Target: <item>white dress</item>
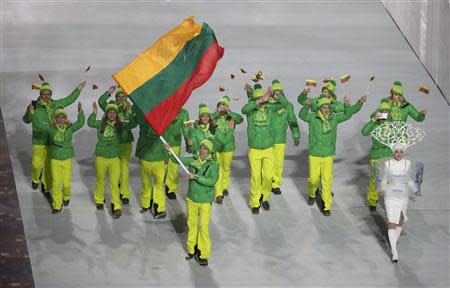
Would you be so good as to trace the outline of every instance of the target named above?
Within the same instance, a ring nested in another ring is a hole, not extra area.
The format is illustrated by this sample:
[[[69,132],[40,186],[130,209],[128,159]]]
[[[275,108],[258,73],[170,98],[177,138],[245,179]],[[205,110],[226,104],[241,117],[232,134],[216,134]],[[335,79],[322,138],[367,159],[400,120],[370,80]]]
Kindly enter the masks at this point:
[[[395,158],[385,161],[383,177],[381,184],[381,190],[385,190],[385,205],[388,221],[390,223],[399,224],[401,212],[403,212],[404,220],[407,220],[406,212],[408,207],[409,193],[409,189],[416,193],[417,189],[415,182],[412,179],[410,170],[411,164],[410,160],[404,159],[397,161]]]

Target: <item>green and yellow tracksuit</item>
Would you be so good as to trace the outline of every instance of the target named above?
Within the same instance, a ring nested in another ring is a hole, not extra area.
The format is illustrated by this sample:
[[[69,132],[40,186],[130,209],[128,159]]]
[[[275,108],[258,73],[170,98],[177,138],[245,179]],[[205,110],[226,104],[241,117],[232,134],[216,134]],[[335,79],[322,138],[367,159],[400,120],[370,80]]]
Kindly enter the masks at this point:
[[[182,108],[179,112],[176,117],[170,125],[168,129],[170,129],[172,136],[169,144],[177,155],[180,155],[181,151],[181,145],[182,135],[186,142],[188,138],[188,129],[185,125],[184,122],[189,120],[189,116],[188,111]],[[168,192],[176,192],[178,189],[179,174],[178,171],[178,164],[170,161],[167,166],[166,185],[168,188]]]
[[[62,207],[62,201],[68,201],[71,197],[71,186],[72,164],[72,158],[75,156],[72,141],[73,133],[81,129],[85,122],[85,117],[83,111],[79,111],[77,121],[71,125],[60,125],[52,126],[54,125],[47,126],[36,123],[35,125],[47,133],[51,143],[51,157],[52,185],[53,189],[52,198],[52,208],[59,211]]]
[[[367,198],[369,206],[376,207],[379,199],[378,194],[376,190],[376,177],[374,169],[374,165],[380,165],[383,158],[392,158],[392,152],[390,148],[372,137],[372,144],[370,153],[369,157],[370,173],[370,179],[368,189]],[[362,127],[361,133],[365,136],[369,136],[374,129],[388,122],[392,122],[392,118],[390,116],[388,119],[376,121],[374,117],[378,111],[371,116],[371,120]]]
[[[186,166],[190,172],[196,174],[195,179],[190,179],[189,184],[186,202],[187,210],[187,223],[188,227],[187,248],[189,254],[194,254],[196,245],[200,253],[200,258],[205,259],[209,259],[211,248],[211,243],[209,235],[209,225],[212,203],[215,198],[215,185],[218,179],[219,168],[217,163],[211,155],[206,160],[201,160],[196,152],[194,156],[186,157],[180,157],[181,162]],[[170,160],[174,162],[177,160],[170,154]]]
[[[139,126],[139,136],[136,148],[136,155],[140,160],[142,184],[141,199],[141,207],[146,209],[150,208],[152,201],[156,212],[165,212],[164,180],[166,169],[166,165],[169,158],[162,142],[159,137],[146,121],[141,113],[137,111],[136,116],[136,122]],[[168,141],[173,141],[170,131],[170,127],[168,127],[162,136]]]
[[[274,149],[275,162],[274,175],[273,179],[272,188],[280,188],[282,183],[282,177],[286,147],[286,132],[289,125],[294,141],[300,139],[300,132],[298,124],[292,103],[288,102],[281,109],[274,113],[273,123],[272,128],[273,128],[274,142],[273,151]]]
[[[129,187],[129,161],[131,157],[132,149],[132,143],[134,139],[131,129],[127,128],[122,131],[119,138],[120,150],[120,194],[123,199],[129,199],[131,194]],[[127,101],[123,101],[122,103],[115,101],[115,103],[118,107],[118,116],[122,123],[129,123],[131,118],[134,117],[134,107],[130,111],[128,108]],[[108,98],[112,95],[106,92],[99,97],[98,103],[101,108],[104,112],[108,103]]]
[[[275,113],[287,105],[287,101],[285,97],[281,96],[278,102],[259,105],[253,100],[243,106],[241,112],[247,116],[247,131],[249,151],[248,153],[251,171],[250,196],[250,208],[257,208],[261,205],[259,201],[262,195],[262,201],[267,201],[270,197],[272,182],[274,174],[274,154],[273,150],[274,142],[273,127]]]
[[[200,147],[200,143],[205,139],[207,139],[214,143],[214,147],[217,147],[218,143],[216,142],[215,135],[211,132],[210,128],[210,124],[202,124],[198,121],[196,122],[195,122],[192,128],[188,129],[188,139],[192,139],[192,145],[188,145],[187,149],[189,153],[194,153],[198,151]]]
[[[331,210],[332,206],[332,197],[331,193],[332,189],[333,171],[333,158],[335,154],[337,129],[338,124],[351,118],[352,112],[349,105],[345,106],[344,113],[336,113],[332,112],[327,118],[318,110],[314,113],[310,111],[308,106],[303,106],[299,114],[300,118],[309,124],[309,134],[308,138],[309,152],[309,163],[308,196],[315,199],[317,190],[320,180],[322,185],[322,199],[325,205],[324,210]],[[359,100],[356,105],[363,105]]]
[[[47,133],[43,130],[36,127],[36,122],[43,126],[49,127],[49,122],[53,119],[54,111],[57,107],[65,107],[70,105],[76,101],[82,91],[77,88],[72,91],[70,95],[64,98],[56,100],[52,100],[48,103],[43,102],[40,97],[32,103],[35,109],[33,113],[32,113],[27,109],[22,119],[24,123],[32,123],[32,149],[33,153],[32,160],[32,181],[37,184],[41,181],[47,191],[51,190],[52,182],[50,162],[51,148],[51,142]]]
[[[243,122],[243,117],[237,113],[233,112],[221,114],[212,113],[212,118],[217,125],[215,136],[216,142],[216,157],[219,167],[219,177],[215,189],[216,187],[215,197],[223,196],[223,189],[229,189],[231,163],[235,149],[236,149],[235,142],[235,137],[234,135],[236,126]],[[230,121],[233,120],[235,125],[232,129],[230,126]]]
[[[102,127],[102,120],[96,120],[96,114],[94,111],[88,118],[87,122],[89,127],[97,129],[97,142],[95,152],[96,157],[95,161],[96,171],[96,188],[94,194],[95,204],[103,204],[105,200],[105,188],[106,174],[109,174],[110,181],[111,203],[114,204],[114,210],[121,210],[121,204],[119,191],[120,167],[120,134],[117,130],[116,125],[117,121],[113,121],[107,120],[105,127]],[[136,126],[131,123],[123,123],[123,128],[130,128]]]
[[[415,121],[420,122],[421,122],[425,120],[425,116],[421,113],[410,103],[404,98],[403,97],[403,102],[397,102],[392,101],[390,97],[385,97],[387,98],[383,98],[380,102],[388,102],[391,106],[391,110],[390,114],[392,121],[407,121],[408,116],[412,117]]]

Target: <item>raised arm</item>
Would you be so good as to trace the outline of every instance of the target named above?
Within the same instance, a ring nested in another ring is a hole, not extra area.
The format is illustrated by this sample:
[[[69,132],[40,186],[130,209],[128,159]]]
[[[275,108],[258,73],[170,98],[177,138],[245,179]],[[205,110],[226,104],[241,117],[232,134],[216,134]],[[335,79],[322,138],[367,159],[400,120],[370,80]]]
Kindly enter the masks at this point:
[[[81,92],[84,88],[86,83],[86,81],[84,81],[78,85],[67,97],[61,99],[55,100],[54,99],[55,105],[55,107],[59,106],[63,106],[65,107],[70,105],[74,103],[78,98]]]
[[[82,128],[85,122],[85,117],[84,112],[81,105],[81,101],[78,105],[78,115],[77,120],[74,124],[73,122],[72,130],[73,128],[73,132],[75,132]]]

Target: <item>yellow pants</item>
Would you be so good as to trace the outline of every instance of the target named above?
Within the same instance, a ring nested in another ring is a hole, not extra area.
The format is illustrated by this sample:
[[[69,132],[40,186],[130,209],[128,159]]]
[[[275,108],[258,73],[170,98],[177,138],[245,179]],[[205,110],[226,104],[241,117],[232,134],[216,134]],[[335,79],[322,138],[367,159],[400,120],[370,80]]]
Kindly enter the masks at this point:
[[[282,183],[282,177],[284,162],[286,148],[286,144],[275,144],[273,148],[274,150],[275,163],[274,170],[274,175],[273,179],[272,188],[280,188]]]
[[[374,169],[374,166],[379,164],[379,159],[375,159],[377,160],[371,160],[369,161],[370,169],[370,179],[368,189],[367,199],[370,206],[377,206],[378,201],[379,197],[378,198],[378,193],[376,190],[376,177]]]
[[[250,195],[250,207],[253,208],[260,206],[259,200],[262,194],[263,198],[263,201],[267,201],[270,197],[272,182],[273,178],[274,164],[274,158],[273,147],[262,150],[250,148],[248,152],[251,172]]]
[[[234,151],[229,151],[231,152],[217,152],[216,154],[217,160],[219,167],[219,177],[217,182],[216,183],[215,188],[216,192],[215,193],[215,197],[222,196],[223,196],[223,190],[229,188],[230,171],[232,158],[233,158]]]
[[[140,161],[141,171],[142,184],[141,201],[141,208],[150,208],[150,201],[153,200],[153,203],[158,204],[158,212],[165,212],[164,178],[165,175],[166,165],[164,161],[152,162],[142,160]],[[152,182],[152,177],[153,179],[153,185]]]
[[[210,255],[211,247],[211,242],[209,236],[209,225],[212,203],[199,203],[193,202],[190,198],[186,198],[187,212],[187,222],[188,228],[187,245],[187,249],[188,253],[193,254],[196,244],[200,252],[200,258],[204,259],[208,259]]]
[[[52,185],[53,189],[52,200],[53,198],[52,208],[58,210],[62,208],[62,201],[70,200],[71,196],[71,181],[72,163],[72,159],[61,160],[51,159],[51,168],[53,181]]]
[[[130,199],[130,195],[131,193],[129,187],[129,161],[131,157],[132,148],[132,144],[130,143],[126,143],[124,144],[120,144],[120,193],[123,197],[121,198]]]
[[[38,183],[41,181],[47,191],[48,191],[52,188],[51,165],[50,166],[51,158],[51,146],[37,145],[32,145],[32,150],[33,154],[32,157],[32,180],[34,183]]]
[[[119,189],[118,187],[120,175],[120,161],[119,157],[111,158],[106,158],[97,156],[95,160],[97,178],[96,179],[96,187],[94,195],[96,205],[97,204],[103,204],[105,197],[105,190],[106,174],[109,173],[111,199],[111,203],[115,205],[114,209],[121,209],[121,202],[119,196]]]
[[[168,164],[166,180],[166,184],[169,190],[169,192],[175,192],[178,190],[179,170],[178,164],[173,162],[174,161],[169,161]],[[181,150],[181,146],[174,146],[172,148],[177,155],[180,155]]]
[[[320,180],[322,184],[322,199],[325,205],[324,210],[331,210],[332,204],[332,197],[331,193],[332,189],[333,169],[333,156],[323,157],[318,157],[309,155],[309,170],[308,187],[308,191],[309,197],[315,198],[317,189]]]

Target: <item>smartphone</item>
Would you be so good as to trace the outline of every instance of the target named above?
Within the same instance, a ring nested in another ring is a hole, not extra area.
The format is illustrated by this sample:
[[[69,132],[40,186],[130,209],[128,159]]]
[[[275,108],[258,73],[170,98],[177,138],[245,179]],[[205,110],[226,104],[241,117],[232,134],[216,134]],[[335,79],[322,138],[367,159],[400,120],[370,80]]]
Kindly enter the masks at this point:
[[[384,112],[385,113],[380,113],[380,119],[387,119],[388,117],[388,113]]]

